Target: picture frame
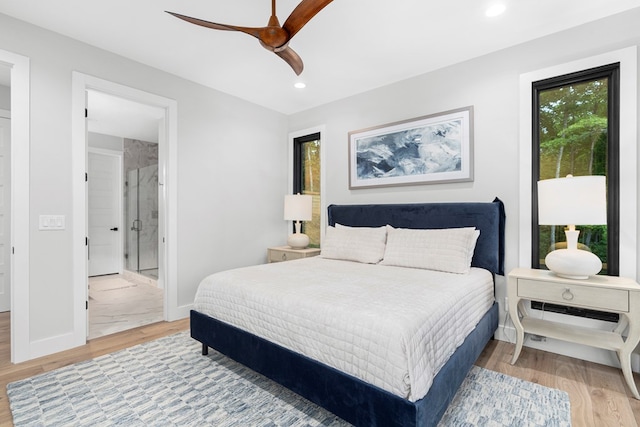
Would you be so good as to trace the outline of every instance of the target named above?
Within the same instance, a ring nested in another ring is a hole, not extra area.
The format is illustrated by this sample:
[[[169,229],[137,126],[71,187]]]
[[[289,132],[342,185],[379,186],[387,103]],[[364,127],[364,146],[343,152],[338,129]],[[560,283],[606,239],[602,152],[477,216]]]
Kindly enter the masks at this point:
[[[473,181],[473,106],[466,107],[356,131],[349,132],[349,189],[355,189],[377,187]]]

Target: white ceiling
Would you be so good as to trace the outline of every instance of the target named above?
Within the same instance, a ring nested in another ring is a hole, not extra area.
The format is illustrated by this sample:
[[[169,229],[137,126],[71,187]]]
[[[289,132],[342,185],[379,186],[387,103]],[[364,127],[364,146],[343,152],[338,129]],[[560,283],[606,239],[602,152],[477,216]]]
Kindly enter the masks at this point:
[[[107,1],[65,0],[0,0],[0,12],[51,30],[286,114],[290,114],[456,63],[639,6],[640,0],[457,0],[436,1],[416,0],[353,0],[332,2],[304,27],[289,44],[304,60],[305,69],[300,78],[278,57],[262,48],[255,39],[245,34],[207,29],[184,22],[163,12],[167,10],[215,22],[244,26],[265,26],[269,17],[271,2],[267,0],[113,0]],[[281,24],[300,0],[278,0],[278,14]],[[483,13],[488,6],[499,1],[507,5],[506,13],[496,18],[487,18]],[[304,81],[308,87],[300,91],[292,86],[297,81]]]

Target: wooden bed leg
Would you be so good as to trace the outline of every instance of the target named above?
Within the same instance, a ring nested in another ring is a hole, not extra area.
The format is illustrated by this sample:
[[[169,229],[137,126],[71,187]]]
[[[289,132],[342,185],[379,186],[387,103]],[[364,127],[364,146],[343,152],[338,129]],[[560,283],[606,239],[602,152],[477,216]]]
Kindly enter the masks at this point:
[[[203,343],[202,344],[202,355],[204,356],[208,355],[208,348],[209,348],[207,344]]]

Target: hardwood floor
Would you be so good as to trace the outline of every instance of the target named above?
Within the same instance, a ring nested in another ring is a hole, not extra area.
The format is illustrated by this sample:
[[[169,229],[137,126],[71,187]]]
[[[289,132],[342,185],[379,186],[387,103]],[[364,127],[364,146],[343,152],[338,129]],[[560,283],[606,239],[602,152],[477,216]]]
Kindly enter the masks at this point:
[[[479,366],[546,386],[566,391],[570,396],[573,427],[623,426],[628,427],[638,426],[640,419],[640,402],[633,398],[628,390],[620,370],[614,368],[524,347],[516,365],[512,366],[509,362],[515,345],[496,340],[489,343],[476,363]],[[92,358],[188,329],[189,323],[188,319],[172,322],[162,322],[95,339],[80,347],[53,355],[15,365],[10,363],[10,335],[9,313],[0,313],[0,426],[12,426],[12,421],[6,391],[7,383],[12,382],[74,363]]]
[[[624,426],[629,427],[638,426],[640,419],[640,402],[631,395],[620,369],[615,368],[525,347],[515,365],[510,364],[515,345],[503,341],[493,340],[486,347],[476,363],[479,366],[525,380],[565,391],[570,395],[572,427]],[[636,375],[636,382],[640,381]]]
[[[53,355],[18,364],[10,364],[10,317],[8,312],[0,314],[0,426],[13,426],[6,390],[6,385],[11,382],[26,378],[78,362],[90,359],[125,348],[129,347],[188,329],[190,320],[186,319],[174,322],[161,322],[90,340],[86,345]]]

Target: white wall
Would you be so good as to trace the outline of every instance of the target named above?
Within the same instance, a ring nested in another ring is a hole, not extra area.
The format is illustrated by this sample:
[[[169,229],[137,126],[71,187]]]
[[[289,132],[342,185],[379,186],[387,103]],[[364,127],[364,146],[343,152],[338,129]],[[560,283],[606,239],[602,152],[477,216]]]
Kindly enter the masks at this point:
[[[124,144],[124,140],[122,137],[118,137],[110,135],[106,135],[92,132],[88,132],[87,138],[87,142],[88,146],[94,148],[98,148],[122,152]]]
[[[614,50],[640,44],[640,8],[629,12],[537,40],[355,96],[290,116],[289,132],[293,132],[321,124],[327,126],[323,141],[328,169],[324,191],[327,203],[373,203],[447,201],[490,201],[496,196],[504,201],[506,209],[506,272],[518,266],[519,230],[519,198],[531,195],[519,193],[519,79],[521,74]],[[348,183],[348,132],[356,130],[467,106],[474,105],[475,176],[473,182],[448,184],[349,190]],[[505,278],[497,277],[497,298],[502,304],[505,291]]]
[[[233,267],[265,262],[267,246],[280,243],[286,238],[286,224],[282,219],[281,199],[287,188],[287,118],[283,115],[45,30],[0,14],[0,48],[31,58],[30,153],[30,314],[30,341],[42,340],[68,333],[73,326],[72,311],[72,249],[71,232],[73,228],[71,158],[71,72],[76,71],[176,100],[178,112],[178,217],[169,219],[178,223],[178,304],[191,304],[198,283],[205,274]],[[42,214],[62,214],[66,216],[66,230],[48,233],[38,232],[38,217]]]
[[[0,109],[9,110],[11,109],[10,104],[10,87],[2,85],[0,85]],[[3,65],[1,64],[0,64],[1,67]]]

